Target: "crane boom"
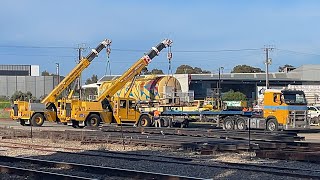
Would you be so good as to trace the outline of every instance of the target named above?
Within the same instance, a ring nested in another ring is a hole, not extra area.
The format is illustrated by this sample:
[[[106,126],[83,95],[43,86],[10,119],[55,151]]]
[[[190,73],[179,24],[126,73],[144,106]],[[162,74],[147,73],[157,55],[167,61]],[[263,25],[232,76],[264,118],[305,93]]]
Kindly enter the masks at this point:
[[[57,85],[51,92],[51,93],[46,96],[41,102],[41,103],[46,104],[53,102],[55,102],[58,95],[59,96],[62,92],[62,91],[66,89],[75,79],[79,77],[83,70],[88,67],[93,59],[98,56],[98,53],[106,47],[110,45],[112,41],[108,39],[106,39],[103,41],[84,58],[83,58],[77,66]]]
[[[111,86],[100,95],[97,99],[98,102],[102,101],[106,98],[110,98],[111,97],[128,82],[132,80],[136,75],[140,74],[143,68],[149,64],[154,57],[158,55],[160,51],[169,46],[171,46],[172,42],[171,40],[167,39],[165,39],[155,47],[151,47],[153,48],[145,55],[141,58],[133,65],[122,75],[117,79],[115,81]]]

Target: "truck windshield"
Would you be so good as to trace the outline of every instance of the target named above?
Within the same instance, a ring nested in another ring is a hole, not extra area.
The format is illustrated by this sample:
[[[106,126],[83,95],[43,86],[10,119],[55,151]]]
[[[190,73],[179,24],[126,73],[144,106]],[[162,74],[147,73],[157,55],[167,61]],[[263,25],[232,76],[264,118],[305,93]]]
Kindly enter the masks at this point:
[[[303,105],[307,104],[304,93],[302,92],[289,92],[291,93],[286,92],[288,93],[283,93],[283,97],[284,101],[286,104],[297,105]]]

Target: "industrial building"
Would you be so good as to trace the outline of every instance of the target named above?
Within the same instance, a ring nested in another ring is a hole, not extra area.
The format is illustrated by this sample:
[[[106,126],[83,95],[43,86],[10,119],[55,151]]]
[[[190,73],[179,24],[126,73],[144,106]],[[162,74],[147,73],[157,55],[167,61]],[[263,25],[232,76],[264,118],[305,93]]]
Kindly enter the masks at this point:
[[[0,65],[0,96],[9,98],[17,91],[26,92],[30,91],[34,97],[38,98],[42,97],[51,92],[54,87],[58,84],[58,76],[40,76],[39,65]]]
[[[172,75],[180,82],[182,92],[194,92],[194,99],[202,99],[213,96],[220,90],[222,92],[226,92],[230,90],[239,91],[245,94],[250,101],[258,100],[261,95],[261,90],[265,88],[266,84],[266,73],[223,73],[219,74],[176,74]],[[58,83],[58,76],[39,76],[39,66],[33,65],[0,65],[0,96],[5,96],[10,97],[16,91],[20,91],[25,92],[30,91],[35,97],[39,98],[49,93]],[[320,65],[304,65],[290,71],[269,73],[269,86],[272,88],[283,88],[287,87],[293,89],[304,90],[309,104],[316,104],[320,103]],[[106,81],[111,79],[113,77],[105,76],[98,81]]]
[[[230,90],[239,91],[245,94],[249,100],[253,101],[261,99],[263,90],[266,86],[266,73],[223,73],[219,74],[172,74],[180,83],[182,92],[186,92],[190,91],[194,93],[194,99],[202,99],[209,97],[216,96],[219,90],[219,88],[222,93]],[[284,72],[277,72],[269,73],[269,87],[278,89],[287,88],[300,90],[304,90],[309,104],[316,104],[320,103],[320,65],[304,65],[296,69],[292,68]],[[111,80],[114,77],[106,76],[100,79],[99,82]],[[220,89],[219,87],[220,82]]]

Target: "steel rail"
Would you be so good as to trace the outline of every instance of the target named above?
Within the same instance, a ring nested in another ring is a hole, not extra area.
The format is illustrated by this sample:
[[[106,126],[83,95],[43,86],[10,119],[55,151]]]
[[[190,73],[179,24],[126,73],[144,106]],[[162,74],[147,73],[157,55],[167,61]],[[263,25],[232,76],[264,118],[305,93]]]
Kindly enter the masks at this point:
[[[72,169],[77,171],[82,172],[93,174],[97,174],[109,176],[138,179],[145,179],[168,180],[203,180],[203,178],[189,177],[185,176],[181,176],[169,174],[151,172],[134,170],[118,168],[109,167],[103,166],[99,166],[83,164],[75,163],[71,163],[55,161],[37,159],[24,157],[18,157],[0,156],[0,162],[9,162],[13,163],[24,162],[48,167],[56,167]]]
[[[251,171],[255,172],[272,174],[280,176],[286,176],[302,178],[313,178],[320,179],[320,174],[320,170],[309,169],[293,168],[289,167],[271,166],[266,165],[246,164],[241,163],[221,162],[216,162],[220,164],[203,164],[191,162],[161,160],[151,159],[145,159],[147,158],[142,159],[131,157],[116,157],[113,155],[106,156],[104,155],[90,155],[92,156],[103,157],[121,159],[119,158],[124,159],[130,161],[145,160],[155,162],[167,163],[181,165],[189,165],[194,166],[209,167],[216,168],[231,169],[238,170]],[[317,172],[319,175],[315,175]],[[73,153],[71,154],[78,155],[74,153]],[[0,159],[1,161],[1,157],[0,155]]]
[[[42,179],[51,180],[61,179],[64,180],[94,180],[94,178],[89,178],[77,176],[70,175],[57,173],[52,172],[42,171],[30,169],[16,167],[12,166],[0,165],[0,173],[5,173],[31,177],[32,179],[39,180],[44,180]]]

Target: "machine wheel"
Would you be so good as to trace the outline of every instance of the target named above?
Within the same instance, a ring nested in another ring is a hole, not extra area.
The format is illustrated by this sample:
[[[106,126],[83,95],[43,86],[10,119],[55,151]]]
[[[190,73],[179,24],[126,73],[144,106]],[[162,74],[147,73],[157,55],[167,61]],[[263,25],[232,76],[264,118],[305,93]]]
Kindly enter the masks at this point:
[[[33,115],[31,119],[31,124],[32,126],[36,126],[39,127],[43,125],[44,121],[44,117],[41,113],[37,113]]]
[[[246,120],[244,118],[240,117],[241,118],[238,118],[236,122],[237,124],[237,129],[240,130],[246,130],[247,128]]]
[[[95,114],[91,114],[86,120],[86,124],[87,126],[98,127],[100,125],[101,119],[99,115]]]
[[[274,119],[269,119],[267,122],[266,126],[268,131],[277,131],[278,129],[278,124],[276,120]]]
[[[151,124],[151,118],[147,115],[142,115],[139,120],[139,121],[138,125],[142,127],[149,127]]]
[[[234,130],[234,121],[232,117],[228,117],[224,119],[224,129],[227,130]]]
[[[24,120],[20,119],[20,125],[25,126],[26,125]]]
[[[79,121],[73,120],[72,121],[72,127],[75,128],[80,128],[79,123]]]

